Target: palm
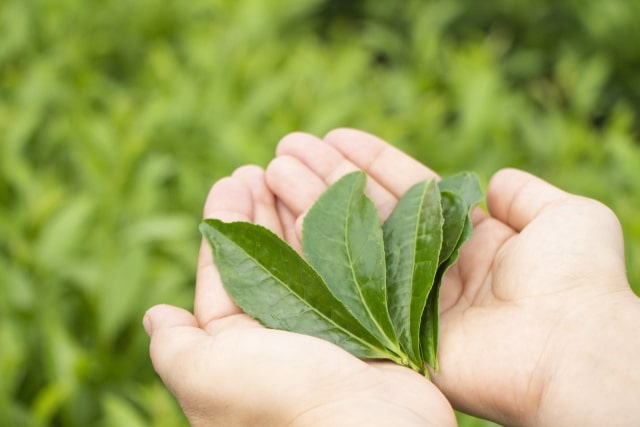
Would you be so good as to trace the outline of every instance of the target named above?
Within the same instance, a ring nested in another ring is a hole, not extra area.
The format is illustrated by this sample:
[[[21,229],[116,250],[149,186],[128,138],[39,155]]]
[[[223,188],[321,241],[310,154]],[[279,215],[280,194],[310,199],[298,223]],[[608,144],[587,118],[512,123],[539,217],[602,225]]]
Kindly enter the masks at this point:
[[[457,295],[449,295],[448,306],[442,314],[442,347],[443,373],[438,384],[445,390],[452,390],[450,397],[459,407],[466,408],[480,404],[488,408],[500,408],[501,417],[520,418],[522,413],[534,413],[543,393],[545,376],[554,375],[542,369],[546,359],[557,358],[556,354],[547,354],[548,349],[557,349],[567,345],[562,325],[580,322],[581,313],[587,313],[603,295],[611,292],[611,277],[601,277],[601,271],[617,271],[624,277],[622,246],[617,229],[617,221],[610,211],[603,206],[572,196],[550,187],[534,207],[522,197],[506,198],[508,204],[495,199],[513,191],[507,185],[519,185],[510,180],[502,180],[500,187],[493,186],[493,216],[510,222],[511,227],[491,217],[486,217],[477,224],[474,237],[462,253],[453,289],[462,289]],[[468,401],[455,385],[459,380],[478,391],[488,384],[494,384],[484,396],[484,402]],[[575,309],[567,311],[567,301],[575,302]],[[498,412],[488,412],[489,416],[498,417]],[[465,379],[465,372],[475,372]],[[464,366],[463,371],[454,366]]]
[[[413,371],[383,362],[365,363],[327,342],[311,337],[264,328],[242,313],[224,291],[212,261],[209,247],[204,243],[201,249],[196,290],[195,315],[199,325],[211,336],[211,345],[215,354],[226,355],[225,363],[215,365],[223,368],[216,372],[209,372],[213,382],[235,384],[234,377],[240,372],[252,379],[252,395],[270,397],[251,404],[271,411],[285,403],[291,419],[286,420],[286,424],[301,414],[317,413],[341,403],[372,401],[382,393],[387,404],[405,411],[418,414],[435,425],[442,425],[452,419],[452,411],[446,400],[434,385]],[[299,246],[294,230],[296,214],[275,198],[265,183],[263,171],[256,167],[244,167],[214,186],[205,204],[205,217],[214,217],[227,221],[238,220],[258,223],[271,229],[295,247]],[[240,387],[236,390],[232,387],[227,389],[228,394],[236,397],[226,400],[240,405],[247,402],[246,390]]]
[[[611,271],[602,267],[602,262],[621,259],[621,243],[612,238],[611,227],[588,223],[580,218],[593,218],[593,214],[581,216],[581,210],[593,210],[594,206],[550,187],[540,194],[524,187],[529,183],[521,174],[490,186],[489,203],[493,215],[477,210],[473,213],[474,229],[473,237],[462,249],[458,263],[445,275],[441,297],[441,337],[439,357],[441,371],[433,379],[456,407],[496,420],[519,419],[521,414],[534,413],[544,386],[545,372],[540,371],[546,344],[552,340],[557,326],[566,316],[566,300],[585,296],[571,294],[579,281],[588,278],[593,287],[595,271]],[[415,182],[436,175],[432,171],[375,137],[357,131],[341,130],[328,135],[324,141],[302,134],[289,136],[280,143],[277,157],[267,169],[268,183],[292,215],[300,217],[322,191],[346,172],[356,169],[367,170],[369,177],[368,194],[378,206],[384,219],[402,194]],[[594,237],[606,246],[611,243],[613,257],[603,256],[601,247],[593,248]],[[601,213],[606,226],[616,220],[603,209]],[[624,275],[624,264],[617,267]],[[594,267],[585,272],[585,264]],[[582,236],[583,241],[577,241],[575,236]],[[533,200],[518,194],[528,194]]]

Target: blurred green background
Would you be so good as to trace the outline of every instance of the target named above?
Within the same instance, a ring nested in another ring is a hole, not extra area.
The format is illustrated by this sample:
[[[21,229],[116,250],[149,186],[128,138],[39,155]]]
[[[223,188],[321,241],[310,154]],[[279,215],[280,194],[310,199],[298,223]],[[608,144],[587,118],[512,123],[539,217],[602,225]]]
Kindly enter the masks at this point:
[[[186,419],[151,369],[141,319],[146,308],[160,301],[191,308],[201,208],[211,183],[244,163],[268,164],[278,140],[288,132],[301,130],[320,135],[335,127],[350,126],[376,133],[444,174],[466,169],[477,171],[485,184],[493,172],[508,165],[526,169],[565,189],[604,201],[620,216],[625,232],[629,278],[637,293],[640,289],[640,139],[640,2],[635,0],[560,0],[479,2],[470,0],[388,2],[372,0],[194,0],[182,2],[163,0],[0,0],[0,426],[186,426]],[[461,426],[487,426],[491,424],[460,414]]]

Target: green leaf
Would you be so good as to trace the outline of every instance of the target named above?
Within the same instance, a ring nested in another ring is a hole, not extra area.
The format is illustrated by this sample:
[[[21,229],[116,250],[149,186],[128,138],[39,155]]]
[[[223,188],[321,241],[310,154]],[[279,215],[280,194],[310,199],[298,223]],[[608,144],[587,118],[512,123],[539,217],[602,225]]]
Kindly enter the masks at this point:
[[[484,196],[483,192],[480,186],[478,176],[472,172],[465,171],[444,178],[437,184],[441,191],[449,191],[456,194],[462,198],[467,205],[468,209],[483,200]]]
[[[360,171],[346,175],[333,185],[319,198],[306,215],[303,225],[302,248],[308,262],[285,242],[266,228],[245,222],[225,223],[218,220],[205,220],[200,228],[212,247],[215,262],[226,290],[234,301],[247,313],[269,327],[302,333],[325,339],[362,358],[385,358],[424,373],[428,364],[438,369],[437,353],[439,321],[439,295],[442,279],[447,269],[457,260],[460,248],[471,236],[472,226],[469,213],[474,204],[483,199],[476,175],[469,173],[458,174],[440,181],[428,180],[415,185],[402,197],[385,223],[381,225],[377,209],[364,193],[367,176]]]
[[[440,266],[444,263],[453,255],[458,244],[463,231],[468,209],[467,204],[459,195],[448,190],[441,190],[441,198],[443,222],[442,228],[443,238],[439,261]]]
[[[398,355],[402,355],[389,314],[387,306],[385,254],[381,224],[378,211],[373,203],[364,193],[367,178],[363,172],[359,171],[345,175],[322,194],[305,216],[302,233],[302,250],[307,260],[318,272],[335,295],[361,323],[389,349]]]
[[[469,214],[472,207],[484,198],[477,175],[471,172],[462,172],[442,179],[438,184],[442,195],[444,224],[443,223],[443,246],[440,259],[440,265],[438,269],[432,290],[428,298],[422,319],[420,331],[421,336],[422,354],[424,361],[438,371],[437,351],[439,338],[439,296],[442,279],[448,268],[456,262],[460,248],[470,237],[472,232],[472,224]]]
[[[437,373],[439,366],[437,358],[437,351],[439,339],[439,298],[442,281],[444,274],[450,266],[454,264],[457,259],[460,247],[467,239],[471,232],[471,221],[467,215],[465,218],[460,236],[457,243],[450,256],[439,266],[432,290],[428,298],[421,322],[421,336],[422,356],[425,362],[434,368]]]
[[[358,357],[365,358],[392,358],[376,338],[361,325],[332,293],[322,279],[298,253],[276,235],[264,227],[246,222],[225,223],[216,219],[206,219],[201,223],[200,230],[213,249],[213,258],[226,291],[238,306],[246,313],[270,328],[308,334],[334,343]]]
[[[443,220],[440,193],[434,179],[415,184],[400,200],[383,226],[386,255],[389,310],[401,344],[414,364],[422,370],[423,364],[420,346],[420,326],[428,295],[431,290],[438,269],[440,252],[443,236],[442,230]]]
[[[472,172],[462,172],[445,178],[438,183],[440,190],[443,195],[446,193],[453,194],[462,200],[465,204],[464,208],[465,212],[464,217],[460,211],[459,201],[443,204],[445,223],[443,227],[443,232],[451,236],[445,239],[450,243],[456,238],[457,242],[450,254],[446,257],[441,257],[442,269],[442,276],[447,268],[454,263],[457,259],[460,247],[470,239],[473,230],[473,226],[470,216],[470,212],[473,207],[484,199],[484,195],[479,183],[478,176]],[[459,232],[459,238],[455,237]],[[457,231],[462,226],[461,231]]]

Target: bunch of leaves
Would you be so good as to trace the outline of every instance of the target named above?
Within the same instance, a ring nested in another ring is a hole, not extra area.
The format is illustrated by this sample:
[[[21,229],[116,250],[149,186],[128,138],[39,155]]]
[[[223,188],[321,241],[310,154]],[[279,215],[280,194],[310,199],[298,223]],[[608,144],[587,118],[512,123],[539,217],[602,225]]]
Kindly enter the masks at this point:
[[[200,230],[213,249],[213,257],[225,288],[233,300],[247,313],[268,327],[307,334],[330,341],[360,358],[388,359],[428,375],[427,364],[437,369],[438,315],[438,294],[444,271],[455,262],[461,245],[471,236],[472,228],[468,211],[483,198],[476,175],[468,172],[457,174],[437,182],[434,178],[414,184],[402,197],[387,220],[382,225],[375,204],[365,195],[366,173],[358,171],[346,175],[326,190],[305,216],[302,235],[302,256],[278,236],[262,226],[246,222],[226,223],[216,219],[204,219]]]

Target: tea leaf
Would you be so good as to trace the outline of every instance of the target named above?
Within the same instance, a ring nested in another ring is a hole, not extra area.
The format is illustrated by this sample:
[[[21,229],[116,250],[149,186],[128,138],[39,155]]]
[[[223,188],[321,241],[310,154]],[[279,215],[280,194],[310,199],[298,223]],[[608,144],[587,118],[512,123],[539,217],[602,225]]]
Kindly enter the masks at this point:
[[[438,367],[437,356],[439,322],[439,295],[442,278],[444,273],[457,257],[457,251],[461,243],[461,237],[467,223],[467,206],[463,199],[456,194],[447,190],[441,192],[441,196],[443,216],[443,242],[439,260],[439,265],[430,294],[427,301],[421,321],[420,334],[422,358],[437,371]]]
[[[421,321],[429,293],[431,291],[439,264],[439,257],[443,236],[442,230],[443,220],[440,193],[434,179],[416,184],[410,188],[400,200],[383,226],[387,268],[387,282],[389,310],[401,344],[414,364],[421,370],[424,365],[420,348],[420,331]]]
[[[457,195],[465,204],[466,217],[459,237],[456,244],[451,253],[446,259],[441,258],[441,262],[446,263],[443,268],[445,270],[457,260],[459,249],[471,236],[473,228],[470,216],[471,209],[485,198],[479,182],[478,176],[472,172],[461,172],[442,179],[438,184],[442,194],[449,192]],[[449,211],[445,216],[445,223],[444,227],[451,227],[454,229],[460,226],[461,215],[460,217],[459,207],[448,206],[443,208]],[[457,232],[451,229],[452,237]],[[455,216],[458,222],[453,221]]]
[[[393,358],[375,338],[351,315],[340,301],[335,297],[321,278],[288,244],[266,228],[246,222],[225,223],[215,219],[206,219],[199,228],[213,249],[213,258],[226,291],[238,306],[249,315],[271,328],[298,332],[324,339],[338,345],[358,357],[365,358]]]
[[[484,197],[482,190],[480,186],[478,177],[474,172],[465,171],[444,178],[437,184],[441,191],[449,191],[458,195],[465,201],[469,210],[476,204],[482,201]]]
[[[442,228],[443,236],[442,247],[440,252],[439,263],[441,265],[447,261],[453,255],[462,235],[467,215],[467,205],[463,199],[458,195],[448,190],[445,190],[441,192],[441,198],[443,222]]]
[[[322,194],[305,216],[302,233],[302,250],[307,260],[317,271],[334,294],[358,320],[372,334],[389,349],[398,355],[402,355],[388,311],[387,303],[385,255],[382,230],[378,212],[374,204],[364,193],[367,175],[359,171],[345,175]]]
[[[469,213],[473,206],[483,200],[484,196],[479,184],[477,174],[470,172],[462,172],[442,179],[438,184],[443,197],[444,224],[443,231],[447,235],[444,239],[446,244],[443,248],[443,253],[432,290],[427,301],[421,324],[421,334],[422,356],[425,362],[432,366],[437,372],[439,368],[437,358],[437,351],[439,336],[439,298],[441,282],[446,270],[457,261],[460,247],[470,238],[472,231],[472,224]],[[454,246],[450,246],[452,241],[456,242]],[[444,253],[451,248],[448,255]],[[455,196],[453,198],[447,194]]]
[[[461,173],[445,179],[436,184],[435,180],[423,181],[410,188],[400,200],[385,223],[381,225],[377,208],[365,195],[366,175],[359,171],[344,176],[324,192],[308,212],[303,223],[302,246],[306,261],[290,246],[266,228],[245,222],[225,223],[211,218],[201,223],[201,232],[212,246],[214,259],[224,285],[231,298],[248,314],[269,327],[302,333],[325,339],[362,358],[384,358],[428,374],[427,363],[438,370],[437,352],[439,321],[439,296],[441,281],[447,269],[457,260],[460,247],[471,237],[472,227],[469,211],[483,196],[475,173]]]

